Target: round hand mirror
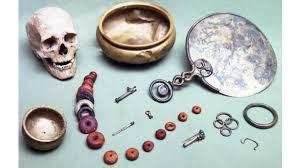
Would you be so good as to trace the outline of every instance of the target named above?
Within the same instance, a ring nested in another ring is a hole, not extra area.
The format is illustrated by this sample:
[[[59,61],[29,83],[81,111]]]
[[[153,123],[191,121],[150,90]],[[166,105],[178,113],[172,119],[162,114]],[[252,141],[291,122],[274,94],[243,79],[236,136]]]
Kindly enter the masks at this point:
[[[196,22],[189,30],[186,40],[186,55],[192,67],[191,71],[181,73],[181,75],[176,75],[173,80],[168,82],[162,79],[158,79],[152,82],[149,89],[150,94],[153,99],[159,102],[166,102],[170,100],[173,94],[174,88],[182,86],[185,82],[189,82],[193,77],[197,76],[204,84],[222,94],[235,97],[244,97],[253,95],[262,91],[268,87],[273,81],[276,71],[277,66],[275,54],[271,45],[263,33],[251,22],[245,18],[231,13],[216,13],[205,17]]]

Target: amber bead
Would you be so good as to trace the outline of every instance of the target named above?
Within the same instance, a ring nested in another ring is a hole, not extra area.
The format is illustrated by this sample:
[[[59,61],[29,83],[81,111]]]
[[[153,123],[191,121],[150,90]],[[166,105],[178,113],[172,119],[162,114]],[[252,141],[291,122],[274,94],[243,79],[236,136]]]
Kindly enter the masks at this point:
[[[104,135],[102,133],[98,132],[94,132],[90,133],[87,137],[86,142],[89,148],[94,149],[98,149],[102,147],[105,141]]]
[[[193,106],[192,111],[194,114],[198,114],[201,113],[201,107],[199,106]]]
[[[118,156],[116,152],[111,150],[106,152],[105,153],[103,157],[104,162],[109,165],[112,165],[116,163],[118,159]]]
[[[179,121],[184,122],[187,120],[188,116],[185,112],[181,112],[180,114],[179,112],[178,119]]]
[[[172,122],[167,122],[165,125],[165,129],[168,131],[174,131],[176,128],[176,124]]]
[[[126,154],[125,154],[127,159],[131,161],[132,161],[136,160],[139,156],[139,151],[135,148],[129,148],[128,150],[127,148]]]

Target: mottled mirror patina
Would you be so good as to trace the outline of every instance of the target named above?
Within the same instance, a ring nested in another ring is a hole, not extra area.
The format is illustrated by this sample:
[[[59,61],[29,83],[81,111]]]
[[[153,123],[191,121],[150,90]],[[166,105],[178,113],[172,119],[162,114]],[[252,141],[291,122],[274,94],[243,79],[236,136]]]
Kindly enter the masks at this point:
[[[210,87],[225,95],[236,97],[241,97],[250,96],[260,92],[267,88],[273,81],[276,71],[276,58],[272,47],[265,35],[251,22],[245,18],[234,14],[226,13],[216,13],[203,18],[191,27],[187,36],[186,45],[187,56],[191,64],[194,65],[199,59],[204,59],[211,64],[213,71],[212,75],[202,78],[203,82]]]

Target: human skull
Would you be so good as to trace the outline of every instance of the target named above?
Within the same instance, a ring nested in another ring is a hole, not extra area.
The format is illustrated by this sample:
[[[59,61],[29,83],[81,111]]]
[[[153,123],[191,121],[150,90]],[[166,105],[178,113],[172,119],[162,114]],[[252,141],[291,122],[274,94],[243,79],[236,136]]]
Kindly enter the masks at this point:
[[[77,34],[74,29],[72,18],[67,12],[59,8],[55,7],[46,7],[40,9],[33,13],[26,25],[26,29],[29,42],[34,53],[38,58],[40,58],[50,74],[57,78],[61,80],[67,79],[73,77],[76,71],[76,52],[79,48],[79,44]]]

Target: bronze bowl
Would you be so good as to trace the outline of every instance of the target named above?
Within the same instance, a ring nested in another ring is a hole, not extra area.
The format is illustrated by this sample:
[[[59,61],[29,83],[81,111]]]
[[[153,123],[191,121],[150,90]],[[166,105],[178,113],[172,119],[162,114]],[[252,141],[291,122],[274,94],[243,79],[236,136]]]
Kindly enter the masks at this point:
[[[29,110],[24,116],[22,126],[22,130],[25,141],[28,145],[34,149],[44,151],[54,149],[60,145],[64,137],[66,130],[67,123],[65,118],[63,114],[52,108],[43,106],[41,107],[36,107]]]
[[[118,62],[133,64],[144,64],[159,60],[165,56],[172,47],[175,41],[176,35],[173,19],[170,13],[158,5],[146,2],[127,2],[116,5],[107,11],[99,18],[99,22],[96,33],[98,42],[104,53],[108,57]]]

